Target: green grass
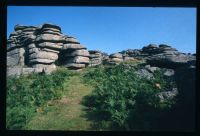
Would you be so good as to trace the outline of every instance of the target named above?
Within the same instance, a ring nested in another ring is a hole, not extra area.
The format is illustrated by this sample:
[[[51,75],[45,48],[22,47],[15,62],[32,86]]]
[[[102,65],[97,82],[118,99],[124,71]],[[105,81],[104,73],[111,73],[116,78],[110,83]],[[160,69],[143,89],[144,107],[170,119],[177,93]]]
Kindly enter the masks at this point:
[[[92,130],[91,125],[93,123],[92,121],[87,119],[86,114],[87,114],[86,109],[86,107],[81,104],[81,101],[83,97],[90,94],[94,88],[91,86],[82,83],[81,76],[82,75],[76,75],[72,77],[71,77],[68,83],[67,84],[67,88],[65,88],[65,94],[62,99],[49,102],[51,106],[50,106],[45,109],[49,111],[45,114],[46,113],[41,113],[37,115],[26,125],[26,129],[35,130]]]
[[[148,80],[144,78],[140,78],[135,75],[134,71],[144,66],[143,62],[128,61],[116,66],[102,65],[94,67],[89,67],[77,72],[70,71],[60,67],[57,72],[51,75],[42,75],[34,74],[24,77],[8,79],[7,115],[7,129],[14,129],[37,130],[89,130],[93,131],[112,130],[147,130],[156,126],[155,120],[159,120],[163,113],[167,113],[165,109],[170,106],[171,103],[167,103],[167,105],[163,107],[159,101],[155,96],[155,94],[161,91],[161,89],[156,87],[155,83],[160,84],[161,88],[170,88],[174,86],[173,81],[165,79],[161,71],[154,72],[155,80]]]
[[[54,72],[50,75],[38,74],[31,74],[27,76],[20,76],[19,78],[15,77],[9,77],[7,80],[7,89],[6,110],[6,127],[7,129],[16,130],[24,129],[25,125],[30,121],[32,117],[34,117],[37,112],[41,107],[43,108],[47,106],[47,102],[51,100],[59,99],[63,96],[64,83],[67,83],[68,78],[73,75],[73,73],[65,69],[61,68]]]

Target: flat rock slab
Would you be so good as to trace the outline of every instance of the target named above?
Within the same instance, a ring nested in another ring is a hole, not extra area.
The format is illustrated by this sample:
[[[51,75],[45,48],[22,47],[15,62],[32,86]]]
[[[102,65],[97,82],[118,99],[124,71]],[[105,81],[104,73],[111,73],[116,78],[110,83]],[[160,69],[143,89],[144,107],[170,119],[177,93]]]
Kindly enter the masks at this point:
[[[124,60],[120,58],[112,58],[109,60],[116,62],[122,62]]]
[[[36,42],[43,42],[48,41],[57,42],[55,41],[60,42],[65,42],[65,40],[62,36],[50,34],[42,34],[38,36],[37,35]]]
[[[80,56],[76,56],[76,57],[68,59],[67,62],[71,63],[84,64],[89,64],[89,58],[87,57]]]
[[[71,56],[82,56],[89,57],[90,55],[88,51],[84,49],[79,49],[81,50],[75,50],[70,53],[65,54],[66,57]]]
[[[69,68],[73,68],[78,69],[83,68],[87,65],[83,64],[79,64],[73,63],[68,63],[64,65],[66,66],[65,67]]]
[[[29,59],[29,64],[35,63],[33,64],[37,63],[35,64],[40,63],[47,64],[51,64],[55,62],[55,60],[45,59],[31,59],[30,61]]]
[[[62,48],[62,50],[75,50],[82,49],[86,49],[86,47],[82,45],[78,44],[64,44]]]
[[[67,37],[66,42],[69,43],[75,43],[80,44],[80,42],[75,38],[71,37]]]
[[[108,57],[113,58],[123,58],[123,57],[121,53],[114,53],[116,54],[112,54]]]
[[[30,56],[29,54],[29,58],[30,60],[33,59],[43,59],[56,60],[58,59],[58,54],[50,52],[40,51],[41,52],[31,54]]]
[[[60,31],[61,31],[61,28],[58,26],[54,24],[46,23],[44,24],[43,24],[41,29],[47,28],[51,28],[56,29]]]
[[[42,43],[37,43],[37,46],[40,47],[45,48],[43,47],[48,48],[49,48],[53,50],[53,49],[58,50],[60,50],[62,48],[63,44],[64,43],[60,43],[46,42],[40,42]]]

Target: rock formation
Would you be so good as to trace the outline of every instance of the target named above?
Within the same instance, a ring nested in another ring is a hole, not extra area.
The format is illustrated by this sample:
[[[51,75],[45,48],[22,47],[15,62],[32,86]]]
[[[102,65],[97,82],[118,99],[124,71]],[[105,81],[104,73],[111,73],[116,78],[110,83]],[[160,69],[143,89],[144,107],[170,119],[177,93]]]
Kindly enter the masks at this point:
[[[163,44],[161,44],[158,46],[154,44],[149,44],[149,45],[144,47],[141,49],[136,49],[132,50],[132,49],[125,50],[121,52],[125,57],[130,57],[138,59],[145,59],[152,65],[157,65],[161,66],[166,67],[166,65],[170,65],[172,69],[175,66],[181,66],[186,63],[190,60],[194,60],[195,58],[195,56],[190,54],[186,54],[179,52],[174,48],[171,47],[171,46]]]
[[[87,52],[87,48],[82,45],[80,45],[79,41],[75,38],[70,36],[66,36],[66,42],[63,46],[62,50],[63,52],[62,51],[64,58],[64,66],[71,69],[80,69],[85,67],[88,66],[89,62],[89,57],[90,55],[88,51]]]
[[[48,74],[56,69],[55,61],[57,61],[61,51],[65,52],[64,56],[65,62],[65,66],[71,68],[77,69],[78,68],[82,68],[86,67],[89,63],[89,54],[85,47],[80,44],[77,39],[70,36],[66,36],[62,34],[61,29],[59,26],[47,23],[37,27],[35,26],[30,26],[16,25],[14,29],[15,31],[11,33],[9,38],[7,41],[7,61],[8,75],[18,75],[25,74],[33,72],[44,72]]]
[[[102,64],[103,56],[101,52],[102,51],[96,50],[89,50],[90,58],[90,62],[89,66],[94,66]]]
[[[120,53],[113,53],[115,54],[111,54],[109,57],[108,63],[111,64],[118,64],[123,61],[123,55]]]

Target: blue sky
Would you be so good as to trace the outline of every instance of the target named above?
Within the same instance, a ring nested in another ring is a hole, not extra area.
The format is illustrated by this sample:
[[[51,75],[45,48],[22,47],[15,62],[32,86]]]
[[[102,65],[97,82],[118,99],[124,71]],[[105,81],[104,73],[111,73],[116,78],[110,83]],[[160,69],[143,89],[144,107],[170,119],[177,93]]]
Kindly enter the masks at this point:
[[[84,45],[90,50],[93,49],[98,49],[104,52],[111,53],[118,52],[127,49],[140,49],[145,46],[151,43],[160,44],[162,43],[170,45],[178,49],[179,51],[187,53],[196,53],[196,8],[170,8],[140,7],[73,7],[67,6],[57,7],[53,7],[45,6],[47,7],[37,6],[8,6],[7,23],[7,37],[9,37],[9,34],[14,31],[14,27],[16,24],[29,25],[40,25],[46,22],[52,23],[60,26],[64,34],[74,36]]]

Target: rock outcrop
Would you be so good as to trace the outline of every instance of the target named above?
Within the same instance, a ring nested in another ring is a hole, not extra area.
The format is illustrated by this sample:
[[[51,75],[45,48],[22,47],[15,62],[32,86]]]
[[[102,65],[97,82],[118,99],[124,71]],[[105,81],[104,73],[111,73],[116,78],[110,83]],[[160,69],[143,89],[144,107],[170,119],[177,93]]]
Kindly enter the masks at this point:
[[[118,64],[123,61],[123,55],[120,53],[113,53],[115,54],[111,54],[109,57],[108,63],[111,64]]]
[[[162,44],[157,48],[155,49],[154,50],[155,53],[154,53],[150,56],[149,57],[147,60],[149,64],[158,66],[162,67],[175,68],[185,65],[188,61],[196,59],[195,58],[195,57],[191,55],[189,55],[179,52],[175,49],[170,46]]]
[[[103,56],[101,52],[102,51],[96,50],[89,50],[90,58],[90,62],[89,66],[94,66],[102,64]]]
[[[28,71],[30,71],[25,73],[34,72],[39,72],[43,71],[47,73],[53,72],[56,68],[56,67],[54,63],[58,58],[58,54],[60,49],[61,49],[62,45],[65,40],[62,35],[61,32],[61,28],[58,26],[51,24],[42,24],[44,25],[38,27],[32,26],[15,25],[15,32],[13,32],[10,36],[8,40],[7,47],[7,66],[9,67],[8,74],[9,75],[19,75],[20,71],[22,75],[23,74],[23,70]],[[19,71],[15,73],[9,71],[16,71],[10,69],[12,68],[16,69],[16,67],[24,69],[22,70],[17,70]],[[25,67],[29,67],[28,69]]]
[[[89,56],[90,56],[89,52],[88,52],[86,47],[80,44],[80,43],[76,38],[69,36],[71,37],[67,36],[66,37],[66,42],[63,46],[62,50],[62,54],[64,57],[64,66],[71,69],[81,69],[89,65]]]
[[[154,44],[149,44],[149,45],[142,48],[141,50],[137,49],[131,50],[133,49],[126,50],[119,53],[122,53],[124,57],[130,57],[138,59],[145,59],[147,60],[149,64],[156,66],[163,67],[167,67],[174,68],[185,65],[188,61],[193,60],[195,59],[195,55],[187,54],[182,53],[177,51],[176,49],[171,47],[171,46],[163,44],[161,44],[158,46]]]
[[[55,62],[58,61],[59,56],[61,51],[65,52],[64,57],[65,61],[64,65],[69,68],[78,69],[86,67],[89,63],[89,53],[84,46],[80,45],[79,41],[76,38],[62,34],[61,29],[59,26],[52,24],[46,23],[40,26],[30,26],[16,25],[14,29],[15,31],[11,33],[9,38],[7,41],[7,59],[8,75],[20,75],[25,73],[38,72],[44,72],[48,74],[55,70],[56,68]]]

